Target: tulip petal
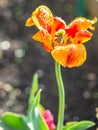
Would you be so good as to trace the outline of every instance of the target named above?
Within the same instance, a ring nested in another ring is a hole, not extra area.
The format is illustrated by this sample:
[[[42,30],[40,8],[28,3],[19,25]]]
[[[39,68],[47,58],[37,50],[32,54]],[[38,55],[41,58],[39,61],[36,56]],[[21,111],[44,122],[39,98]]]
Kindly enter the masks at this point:
[[[80,31],[76,34],[76,36],[74,42],[76,44],[78,44],[86,42],[91,39],[92,35],[93,34],[86,30],[82,30]]]
[[[42,42],[42,39],[44,35],[43,31],[42,30],[36,33],[36,34],[32,36],[33,39],[37,41]]]
[[[33,19],[35,24],[40,30],[45,29],[50,31],[51,26],[53,22],[53,16],[49,8],[45,6],[41,5],[43,6],[39,6],[32,14],[32,19]]]
[[[31,27],[30,26],[34,25],[34,23],[31,17],[29,17],[26,21],[25,26]]]
[[[42,42],[43,45],[45,50],[49,52],[53,50],[53,47],[52,47],[50,34],[45,31],[46,30],[42,30],[36,33],[36,34],[32,36],[33,39],[37,41]]]
[[[68,51],[67,65],[69,68],[74,67],[80,66],[81,65],[85,62],[86,58],[86,50],[84,45],[82,44],[70,44],[66,46],[66,47]]]
[[[56,61],[63,66],[66,67],[68,54],[68,50],[67,50],[66,46],[56,46],[52,52],[51,53],[51,54],[55,61]]]
[[[75,38],[76,35],[79,31],[86,30],[89,28],[89,29],[94,30],[94,27],[91,25],[94,24],[97,20],[96,16],[93,20],[90,20],[83,17],[79,17],[75,19],[67,26],[66,31],[66,33],[73,38]]]
[[[75,18],[68,26],[70,28],[75,25],[77,25],[79,30],[81,29],[84,30],[92,27],[92,24],[96,23],[97,19],[96,17],[92,20],[87,19],[83,17],[77,17],[79,18]]]
[[[64,30],[66,29],[66,24],[62,19],[58,17],[54,17],[54,21],[53,26],[55,29],[55,31],[57,31],[61,29],[65,29]]]

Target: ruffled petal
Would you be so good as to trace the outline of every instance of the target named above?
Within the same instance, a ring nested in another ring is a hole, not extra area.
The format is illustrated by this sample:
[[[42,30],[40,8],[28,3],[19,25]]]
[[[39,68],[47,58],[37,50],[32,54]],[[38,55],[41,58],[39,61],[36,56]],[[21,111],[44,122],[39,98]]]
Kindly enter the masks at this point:
[[[93,28],[92,24],[96,23],[97,19],[96,17],[92,20],[87,19],[83,17],[79,17],[75,19],[67,26],[66,31],[67,35],[72,36],[70,37],[75,38],[76,34],[81,30],[82,31],[83,30],[87,30],[88,28],[92,30],[94,30],[94,26]]]
[[[90,28],[94,29],[92,28],[92,24],[96,23],[97,19],[96,17],[92,20],[87,19],[83,17],[77,17],[79,18],[75,18],[68,26],[68,28],[70,28],[76,25],[77,25],[78,29],[80,30],[80,29],[84,30]]]
[[[82,30],[83,29],[84,30],[90,28],[88,29],[94,30],[96,28],[92,26],[92,25],[96,23],[97,19],[96,17],[92,20],[91,20],[84,18],[81,17],[81,18],[78,28]]]

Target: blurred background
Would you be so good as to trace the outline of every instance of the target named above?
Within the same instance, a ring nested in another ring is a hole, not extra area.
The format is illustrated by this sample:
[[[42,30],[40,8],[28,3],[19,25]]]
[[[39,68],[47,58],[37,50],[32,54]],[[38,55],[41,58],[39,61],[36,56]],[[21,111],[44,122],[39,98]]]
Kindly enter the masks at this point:
[[[96,16],[98,18],[98,0],[0,0],[0,115],[6,111],[10,111],[18,113],[26,114],[27,104],[32,78],[35,72],[37,72],[39,76],[39,88],[43,89],[41,100],[42,105],[47,109],[51,110],[55,118],[55,122],[57,121],[58,103],[58,91],[56,82],[55,78],[54,67],[54,62],[49,53],[45,52],[41,44],[35,41],[31,38],[33,34],[37,31],[36,27],[30,27],[32,28],[25,27],[25,21],[31,14],[39,5],[45,5],[49,7],[55,16],[60,17],[65,20],[67,24],[76,17],[83,16],[92,19]],[[96,116],[98,116],[98,24],[96,24],[96,29],[93,33],[94,35],[92,39],[86,44],[87,54],[87,59],[85,63],[80,67],[71,69],[62,67],[63,78],[66,90],[66,110],[64,122],[75,120],[80,120],[87,119],[92,120],[96,122],[96,128],[98,122]]]

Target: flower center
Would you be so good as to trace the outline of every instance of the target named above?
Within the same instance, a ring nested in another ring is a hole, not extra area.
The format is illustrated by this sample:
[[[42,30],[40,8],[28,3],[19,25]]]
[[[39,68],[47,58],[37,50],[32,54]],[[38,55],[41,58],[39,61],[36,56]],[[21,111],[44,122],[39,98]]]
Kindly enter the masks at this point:
[[[55,46],[60,44],[61,45],[65,45],[69,44],[74,43],[74,39],[72,38],[70,38],[72,37],[67,35],[69,34],[66,34],[65,30],[61,29],[55,33],[55,36],[52,44],[54,48]]]
[[[64,40],[65,30],[61,29],[55,33],[55,36],[53,40],[53,47],[56,45],[60,44],[64,44]]]

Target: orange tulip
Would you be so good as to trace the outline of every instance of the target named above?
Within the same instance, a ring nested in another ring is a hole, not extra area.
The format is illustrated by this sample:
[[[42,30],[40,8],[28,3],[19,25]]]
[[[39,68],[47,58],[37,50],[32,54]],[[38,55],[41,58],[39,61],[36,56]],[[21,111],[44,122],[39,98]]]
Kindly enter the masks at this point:
[[[79,66],[84,63],[84,62],[86,59],[86,50],[83,44],[82,43],[86,42],[91,39],[92,35],[93,34],[86,29],[89,29],[94,30],[94,27],[91,25],[95,23],[96,23],[97,19],[96,16],[93,20],[89,20],[83,17],[81,17],[74,19],[68,26],[61,18],[57,17],[54,17],[52,13],[48,7],[41,5],[43,6],[39,6],[32,14],[31,17],[28,18],[26,22],[26,26],[30,26],[35,25],[39,30],[32,38],[42,43],[46,51],[50,52],[52,56],[54,59],[55,60],[63,66],[65,67],[67,66],[71,68],[72,67]]]

